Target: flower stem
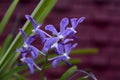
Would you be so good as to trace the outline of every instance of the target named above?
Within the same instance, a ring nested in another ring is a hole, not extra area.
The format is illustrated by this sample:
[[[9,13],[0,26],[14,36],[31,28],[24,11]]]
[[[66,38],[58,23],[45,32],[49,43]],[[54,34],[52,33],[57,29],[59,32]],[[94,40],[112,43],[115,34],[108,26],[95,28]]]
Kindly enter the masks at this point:
[[[47,65],[48,59],[48,55],[46,55],[44,60],[43,63],[42,70],[40,72],[40,80],[43,80],[44,78],[44,72]]]

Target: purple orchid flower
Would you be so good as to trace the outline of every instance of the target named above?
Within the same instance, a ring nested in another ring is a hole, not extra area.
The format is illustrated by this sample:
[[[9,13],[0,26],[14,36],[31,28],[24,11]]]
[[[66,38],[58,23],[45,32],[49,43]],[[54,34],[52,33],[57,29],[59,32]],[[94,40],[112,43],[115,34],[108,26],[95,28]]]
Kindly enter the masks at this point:
[[[85,18],[86,17],[80,17],[82,18],[77,19],[79,18],[74,18],[70,19],[72,27],[67,27],[63,34],[66,34],[65,37],[68,36],[76,37],[73,35],[78,32],[75,30],[78,25],[79,24],[83,22]]]
[[[58,63],[62,61],[68,64],[69,63],[68,60],[70,59],[69,55],[72,49],[76,47],[77,45],[77,43],[76,43],[72,45],[71,44],[67,44],[64,46],[65,50],[63,53],[53,58],[48,59],[49,61],[53,60],[52,65],[54,67],[56,67]]]
[[[35,47],[31,45],[30,45],[34,40],[34,36],[31,36],[27,38],[26,34],[25,33],[21,28],[20,31],[23,36],[24,40],[23,41],[24,43],[22,47],[17,49],[16,52],[20,52],[23,56],[26,56],[28,51],[31,53],[32,57],[32,58],[36,58],[37,57],[39,53],[43,55],[46,55],[44,53],[39,50]]]
[[[48,35],[46,36],[51,37],[51,35],[47,34],[47,33],[40,29],[38,29],[42,26],[38,24],[37,24],[33,18],[29,15],[25,15],[26,19],[30,21],[32,24],[34,29],[32,31],[35,35],[39,35],[41,38],[42,42],[44,42],[46,38],[45,34],[46,35]]]
[[[47,30],[52,32],[56,37],[54,38],[47,38],[47,39],[43,48],[43,51],[46,52],[50,49],[53,48],[55,48],[58,53],[61,53],[60,47],[62,44],[66,44],[68,42],[73,41],[73,39],[67,38],[65,37],[70,36],[71,36],[75,38],[77,38],[73,35],[76,33],[75,27],[76,28],[78,24],[84,21],[85,17],[82,17],[78,19],[76,18],[72,18],[71,21],[72,27],[70,28],[66,26],[70,23],[69,22],[68,18],[63,18],[60,23],[60,31],[59,33],[53,25],[48,25],[44,28]]]
[[[53,48],[55,48],[58,53],[61,53],[60,46],[63,46],[59,43],[57,43],[61,40],[63,40],[63,43],[65,43],[69,41],[71,41],[71,39],[66,39],[64,42],[63,38],[64,40],[64,35],[61,34],[64,32],[66,27],[69,23],[69,22],[68,18],[63,18],[60,23],[60,32],[57,31],[53,25],[48,25],[44,28],[47,30],[52,32],[56,37],[52,38],[54,37],[50,38],[47,38],[45,44],[43,48],[43,51],[46,52],[50,49]]]
[[[20,59],[20,60],[28,65],[30,72],[32,75],[34,72],[34,66],[39,70],[41,71],[42,69],[34,63],[33,59],[28,57],[25,57],[24,55],[24,57]]]

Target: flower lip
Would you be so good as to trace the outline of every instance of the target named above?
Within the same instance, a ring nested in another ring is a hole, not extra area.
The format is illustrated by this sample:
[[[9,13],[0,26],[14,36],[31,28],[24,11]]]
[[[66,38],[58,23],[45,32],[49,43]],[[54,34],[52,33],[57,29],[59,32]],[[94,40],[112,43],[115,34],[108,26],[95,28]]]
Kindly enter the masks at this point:
[[[58,35],[59,39],[64,39],[64,36],[60,35],[59,36]]]
[[[71,29],[74,33],[74,34],[78,32],[73,28],[71,26],[70,31]]]
[[[27,50],[28,47],[28,44],[24,43],[23,48],[24,46]]]
[[[20,59],[21,62],[25,62],[24,59],[24,57]]]
[[[64,53],[63,56],[65,56],[68,61],[70,58],[67,54],[68,53]]]
[[[58,45],[58,43],[56,41],[52,46],[51,44],[51,48],[57,47]]]

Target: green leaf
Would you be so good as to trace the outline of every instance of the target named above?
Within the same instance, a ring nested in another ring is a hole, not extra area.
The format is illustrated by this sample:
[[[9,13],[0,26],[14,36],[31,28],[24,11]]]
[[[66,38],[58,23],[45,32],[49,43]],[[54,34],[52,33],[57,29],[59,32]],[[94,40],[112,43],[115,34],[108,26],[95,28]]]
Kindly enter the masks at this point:
[[[13,39],[13,37],[10,33],[6,38],[3,45],[0,50],[0,57],[1,59],[3,55],[8,48],[12,39]]]
[[[41,0],[40,2],[35,9],[32,14],[32,15],[34,18],[38,23],[42,23],[45,18],[51,10],[57,1],[58,0]],[[21,45],[22,41],[22,37],[20,33],[19,33],[12,43],[8,49],[5,54],[0,61],[0,73],[4,73],[6,71],[7,65],[11,64],[13,64],[9,62],[14,58],[15,54],[14,53],[15,49]],[[28,20],[23,27],[23,28],[27,34],[30,34],[32,29],[32,27],[30,26],[32,26]]]
[[[0,24],[0,34],[1,34],[9,20],[13,12],[16,7],[17,3],[18,5],[19,0],[13,0],[13,3],[12,3],[7,11],[4,16]]]
[[[65,80],[77,70],[77,68],[78,67],[74,66],[72,67],[65,72],[60,79],[61,80]]]
[[[78,55],[83,54],[93,54],[98,52],[98,49],[96,48],[90,48],[92,49],[88,48],[90,49],[79,49],[73,50],[72,49],[71,54],[80,54]]]
[[[16,73],[16,74],[13,75],[15,76],[17,80],[26,80],[26,78]]]
[[[84,76],[84,77],[77,79],[78,80],[88,80],[88,76]]]
[[[12,69],[8,72],[4,74],[1,74],[0,77],[1,80],[8,80],[14,73],[19,72],[25,69],[26,67],[27,69],[27,65],[21,66],[17,66],[16,64],[15,68]]]

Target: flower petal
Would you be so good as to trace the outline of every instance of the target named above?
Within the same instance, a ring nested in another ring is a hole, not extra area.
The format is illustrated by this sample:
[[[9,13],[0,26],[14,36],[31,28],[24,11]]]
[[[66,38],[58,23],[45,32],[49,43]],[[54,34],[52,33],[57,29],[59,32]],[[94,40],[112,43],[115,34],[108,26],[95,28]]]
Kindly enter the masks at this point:
[[[71,44],[67,44],[66,46],[65,44],[65,52],[68,56],[69,54],[70,53],[72,48]]]
[[[36,58],[40,52],[39,49],[38,49],[35,47],[31,45],[29,45],[29,49],[33,58]]]
[[[22,53],[22,57],[26,57],[27,53]]]
[[[32,24],[34,28],[35,29],[39,27],[40,25],[37,24],[33,18],[29,15],[25,15],[26,19],[28,19]]]
[[[71,20],[72,27],[75,29],[77,25],[77,18],[73,18],[69,20]]]
[[[34,52],[32,51],[30,52],[33,59],[35,59],[38,55]]]
[[[73,41],[73,39],[65,39],[63,42],[63,44],[65,44],[69,42]]]
[[[79,43],[75,43],[72,45],[72,49],[76,47],[78,44]]]
[[[27,39],[27,36],[25,32],[20,28],[21,29],[19,29],[22,35],[23,35],[24,41],[25,43]]]
[[[55,67],[56,67],[58,63],[62,61],[68,64],[70,63],[67,63],[66,58],[66,56],[62,55],[61,55],[53,58],[54,60],[53,59],[52,66]],[[52,59],[51,58],[51,60],[52,60]]]
[[[27,44],[31,44],[35,39],[35,36],[30,36],[29,38],[28,36]]]
[[[74,34],[74,31],[69,28],[67,28],[64,32],[63,31],[61,35],[64,36],[65,39],[67,36],[70,36]]]
[[[57,35],[58,33],[56,29],[53,25],[47,25],[45,28],[45,30],[49,30],[50,31],[54,34]]]
[[[78,22],[77,20],[77,25],[82,22],[84,21],[85,17],[80,17],[82,18],[79,18]]]
[[[44,33],[43,34],[42,30],[38,29],[36,30],[36,34],[37,34],[41,37],[42,43],[45,41],[46,37]]]
[[[57,45],[56,50],[59,55],[63,53],[64,52],[63,49],[64,51],[64,46],[62,44],[58,43],[58,47]]]
[[[33,64],[28,63],[28,66],[31,74],[35,73],[34,72]]]
[[[34,73],[34,69],[33,66],[34,62],[32,58],[26,57],[28,58],[24,57],[22,59],[28,66],[30,70],[30,73],[33,74]]]
[[[63,32],[68,24],[69,24],[69,22],[68,18],[63,18],[60,23],[60,32]]]
[[[54,38],[47,38],[46,42],[45,43],[43,48],[43,52],[47,52],[51,47],[51,46],[59,40],[60,39],[56,37]]]
[[[56,67],[58,63],[62,61],[62,59],[55,59],[54,61],[53,59],[52,66],[55,68]]]
[[[78,19],[76,18],[72,18],[71,20],[72,28],[74,28],[75,29],[79,23],[83,22],[85,18],[86,17],[82,17]]]

